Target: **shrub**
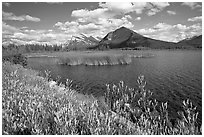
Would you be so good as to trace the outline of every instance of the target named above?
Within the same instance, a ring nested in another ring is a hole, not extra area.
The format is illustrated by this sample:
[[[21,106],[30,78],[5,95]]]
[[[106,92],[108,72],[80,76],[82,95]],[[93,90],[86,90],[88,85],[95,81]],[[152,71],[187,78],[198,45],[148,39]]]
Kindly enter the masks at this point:
[[[3,58],[3,62],[6,61],[10,61],[10,62],[15,64],[19,64],[23,66],[26,66],[27,64],[27,58],[21,54],[12,54],[10,55],[3,55],[2,60]]]
[[[108,105],[111,110],[116,113],[124,117],[131,122],[144,133],[151,134],[160,134],[164,135],[177,134],[201,134],[201,132],[196,124],[197,120],[198,113],[193,105],[189,100],[183,101],[183,105],[184,111],[179,111],[178,113],[181,117],[181,119],[177,119],[177,121],[172,121],[169,117],[167,107],[167,102],[159,104],[157,100],[150,99],[153,93],[149,90],[146,90],[145,87],[146,83],[143,76],[139,76],[137,81],[139,89],[129,88],[125,85],[122,80],[118,85],[111,85],[107,84],[107,91],[105,95],[105,101]]]

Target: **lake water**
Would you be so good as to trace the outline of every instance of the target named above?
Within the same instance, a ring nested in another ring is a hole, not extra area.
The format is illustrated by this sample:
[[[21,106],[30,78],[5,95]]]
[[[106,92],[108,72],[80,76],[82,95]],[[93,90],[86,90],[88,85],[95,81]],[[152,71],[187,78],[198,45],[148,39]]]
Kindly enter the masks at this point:
[[[29,58],[28,61],[29,67],[44,72],[44,70],[50,70],[52,78],[56,79],[57,75],[61,77],[61,82],[64,82],[68,78],[74,81],[78,86],[78,91],[84,93],[88,94],[92,94],[97,97],[102,96],[105,90],[105,83],[113,83],[117,84],[121,79],[130,87],[137,87],[136,79],[140,75],[144,75],[147,82],[147,88],[153,92],[153,97],[160,101],[164,102],[168,102],[169,112],[173,117],[178,115],[174,113],[181,109],[181,105],[183,100],[189,99],[198,107],[199,115],[199,123],[201,122],[202,110],[202,50],[147,50],[145,51],[117,51],[120,52],[137,55],[143,53],[148,53],[156,56],[149,58],[132,58],[132,63],[129,65],[101,66],[73,66],[59,65],[52,61],[52,58]]]

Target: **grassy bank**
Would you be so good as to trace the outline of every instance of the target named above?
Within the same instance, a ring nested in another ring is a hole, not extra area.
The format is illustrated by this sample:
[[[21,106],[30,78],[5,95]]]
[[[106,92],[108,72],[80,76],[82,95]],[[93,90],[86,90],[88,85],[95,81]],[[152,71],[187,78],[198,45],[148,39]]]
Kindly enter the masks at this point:
[[[75,91],[72,87],[72,80],[67,80],[66,85],[58,85],[47,77],[40,77],[36,71],[24,68],[20,65],[14,65],[8,62],[4,62],[2,65],[3,70],[2,75],[2,134],[7,134],[11,135],[16,134],[32,134],[36,135],[47,134],[55,134],[59,135],[70,134],[99,134],[103,135],[110,134],[134,134],[138,135],[145,134],[201,134],[200,128],[196,124],[197,116],[196,109],[189,100],[183,102],[184,111],[179,112],[180,118],[173,122],[168,118],[167,103],[162,103],[160,106],[157,101],[151,99],[152,92],[145,89],[146,83],[143,76],[140,76],[137,81],[139,86],[138,89],[128,88],[122,81],[117,85],[111,84],[107,86],[107,90],[104,98],[104,102],[98,100],[93,97],[80,94]]]

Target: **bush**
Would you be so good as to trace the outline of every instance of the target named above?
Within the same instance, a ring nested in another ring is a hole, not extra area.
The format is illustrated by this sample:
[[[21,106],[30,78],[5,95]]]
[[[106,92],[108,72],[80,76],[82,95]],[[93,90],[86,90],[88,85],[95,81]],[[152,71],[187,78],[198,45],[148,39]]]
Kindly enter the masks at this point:
[[[198,112],[196,112],[196,107],[194,107],[191,101],[187,100],[183,101],[183,105],[184,111],[179,111],[180,118],[175,121],[169,118],[167,107],[168,107],[167,102],[159,104],[157,100],[150,99],[153,93],[149,90],[146,90],[145,87],[146,83],[143,76],[139,76],[137,81],[140,89],[127,88],[122,80],[118,85],[107,85],[107,91],[105,95],[106,100],[105,101],[108,105],[111,110],[116,113],[124,117],[131,122],[144,133],[149,134],[157,134],[168,135],[177,134],[181,135],[186,134],[201,134],[201,127],[199,132],[199,129],[197,125],[196,126],[197,120]]]
[[[4,55],[3,58],[2,56],[3,62],[8,61],[15,64],[19,64],[25,67],[26,65],[27,67],[27,58],[21,54],[13,54],[11,55]]]

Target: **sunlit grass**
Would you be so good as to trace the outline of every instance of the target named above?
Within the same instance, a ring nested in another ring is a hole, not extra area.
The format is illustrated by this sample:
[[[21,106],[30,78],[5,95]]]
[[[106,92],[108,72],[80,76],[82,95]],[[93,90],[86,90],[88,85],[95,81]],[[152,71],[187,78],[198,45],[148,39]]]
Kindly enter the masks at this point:
[[[2,64],[3,71],[2,72],[2,131],[4,135],[29,134],[39,135],[44,134],[55,134],[59,135],[72,134],[88,134],[103,135],[126,134],[134,134],[138,135],[145,134],[201,134],[200,128],[196,126],[197,114],[195,106],[188,100],[183,102],[184,112],[179,112],[181,119],[178,119],[175,125],[172,125],[169,118],[167,108],[168,107],[167,103],[162,103],[160,106],[157,101],[151,99],[152,92],[145,89],[146,83],[143,76],[139,76],[137,81],[138,89],[128,88],[122,80],[118,85],[111,84],[107,84],[107,90],[105,96],[105,104],[102,108],[99,101],[91,96],[87,96],[77,93],[72,87],[72,81],[67,79],[66,86],[62,84],[57,85],[49,78],[49,74],[47,72],[47,77],[43,78],[39,76],[37,71],[26,69],[19,65],[14,65],[8,62]]]
[[[53,57],[58,60],[56,61],[58,64],[71,65],[69,66],[80,65],[87,65],[96,66],[111,65],[126,64],[130,64],[131,62],[132,61],[130,56],[124,54],[118,53],[107,54],[109,53],[108,51],[106,52],[97,51],[93,52],[91,51],[87,52],[83,51],[79,51],[77,52],[60,52],[59,54],[53,53],[36,53],[28,56],[35,57]]]

